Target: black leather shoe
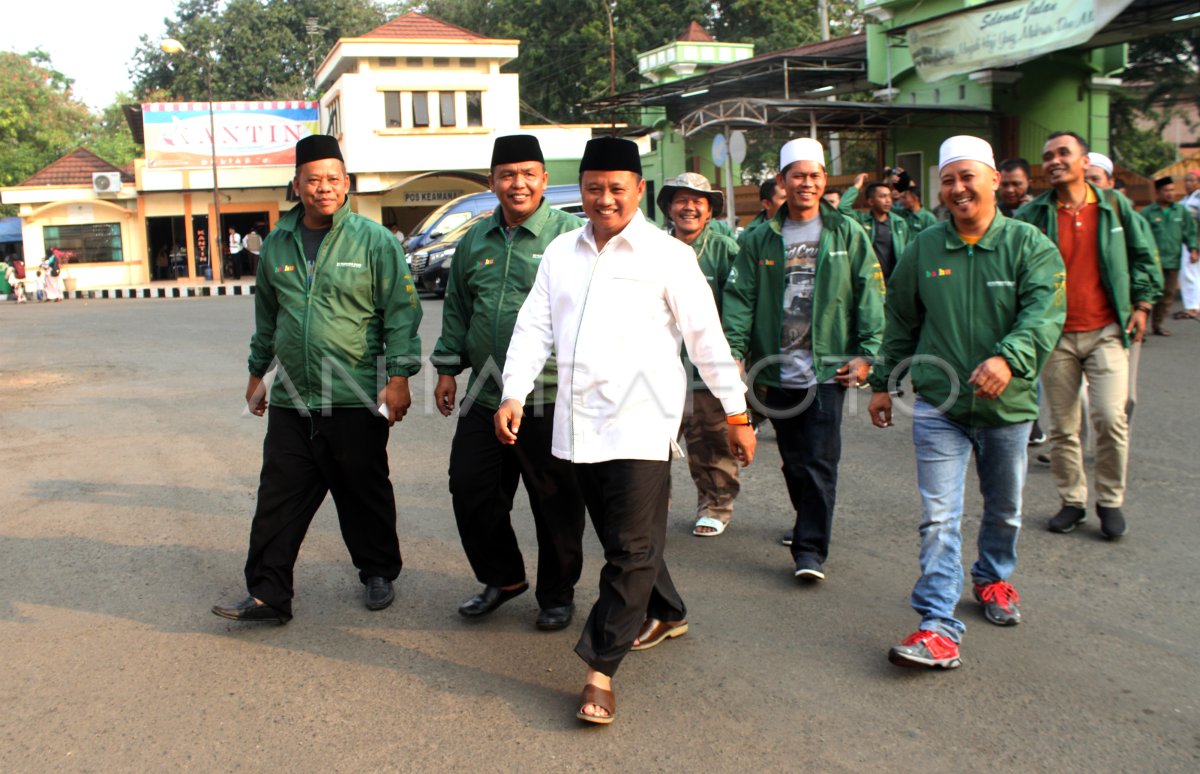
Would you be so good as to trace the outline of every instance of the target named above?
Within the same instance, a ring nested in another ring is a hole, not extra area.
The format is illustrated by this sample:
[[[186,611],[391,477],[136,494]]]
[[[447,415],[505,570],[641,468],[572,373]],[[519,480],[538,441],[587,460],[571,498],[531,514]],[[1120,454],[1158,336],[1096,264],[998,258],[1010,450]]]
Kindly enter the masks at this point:
[[[1063,505],[1059,512],[1049,520],[1047,527],[1049,531],[1062,534],[1070,533],[1075,529],[1077,525],[1085,519],[1086,515],[1086,511],[1082,508],[1070,505]]]
[[[552,631],[564,629],[569,625],[573,617],[574,605],[570,604],[565,606],[545,608],[541,609],[536,620],[536,628],[545,631]]]
[[[486,586],[480,593],[463,603],[459,608],[459,613],[466,617],[482,617],[492,612],[506,602],[518,596],[528,590],[529,584],[525,582],[522,586],[511,590],[503,590],[498,587]]]
[[[365,594],[365,605],[368,610],[376,611],[384,609],[391,605],[395,597],[393,582],[377,575],[367,578]]]
[[[228,607],[220,606],[213,606],[212,611],[215,615],[232,620],[250,622],[267,622],[282,625],[291,620],[292,616],[284,614],[264,603],[258,602],[254,597],[250,596],[233,606]]]
[[[1101,523],[1101,531],[1105,537],[1111,540],[1117,539],[1125,535],[1127,531],[1127,524],[1120,507],[1108,507],[1097,505],[1096,510]]]

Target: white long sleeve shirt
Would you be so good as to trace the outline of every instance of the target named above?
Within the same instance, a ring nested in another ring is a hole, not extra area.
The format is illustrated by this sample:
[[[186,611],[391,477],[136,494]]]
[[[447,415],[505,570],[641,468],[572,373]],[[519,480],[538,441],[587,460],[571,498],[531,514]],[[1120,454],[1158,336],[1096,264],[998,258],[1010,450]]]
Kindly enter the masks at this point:
[[[745,388],[726,342],[712,293],[698,266],[693,249],[649,224],[640,212],[598,252],[591,224],[557,237],[546,249],[533,287],[521,308],[509,346],[503,376],[503,398],[525,401],[552,350],[558,360],[558,385],[551,452],[557,457],[582,464],[623,459],[665,460],[678,451],[676,442],[688,387],[679,349],[683,341],[701,377],[729,414],[745,411]]]

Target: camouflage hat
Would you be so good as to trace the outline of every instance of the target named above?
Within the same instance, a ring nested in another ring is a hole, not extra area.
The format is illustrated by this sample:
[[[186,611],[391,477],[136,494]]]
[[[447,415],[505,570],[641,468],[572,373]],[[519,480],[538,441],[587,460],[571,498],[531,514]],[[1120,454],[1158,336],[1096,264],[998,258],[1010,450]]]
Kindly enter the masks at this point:
[[[707,178],[700,174],[687,172],[666,180],[656,200],[659,207],[665,213],[669,212],[669,208],[677,190],[688,190],[705,195],[709,200],[712,211],[712,217],[717,218],[721,216],[724,206],[724,193],[713,189]]]

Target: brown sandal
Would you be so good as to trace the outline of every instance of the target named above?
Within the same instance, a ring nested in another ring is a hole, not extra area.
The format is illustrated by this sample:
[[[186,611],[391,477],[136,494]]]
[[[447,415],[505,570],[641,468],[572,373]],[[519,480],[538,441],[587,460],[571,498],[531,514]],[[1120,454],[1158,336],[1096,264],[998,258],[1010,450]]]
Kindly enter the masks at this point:
[[[603,689],[588,682],[582,691],[580,707],[576,714],[577,719],[596,724],[611,724],[615,718],[615,697],[612,691]],[[586,705],[594,705],[606,711],[608,716],[599,716],[586,714],[583,710]]]

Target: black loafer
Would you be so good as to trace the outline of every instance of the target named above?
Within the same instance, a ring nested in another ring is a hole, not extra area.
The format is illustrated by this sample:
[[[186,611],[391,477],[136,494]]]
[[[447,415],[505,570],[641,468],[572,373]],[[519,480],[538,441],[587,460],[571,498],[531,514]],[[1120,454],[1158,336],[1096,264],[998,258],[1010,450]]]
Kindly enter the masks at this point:
[[[572,620],[574,611],[574,605],[570,604],[565,606],[545,608],[541,609],[536,620],[536,628],[545,631],[554,631],[566,628]]]
[[[384,609],[391,605],[395,597],[393,582],[377,575],[367,578],[365,594],[365,605],[368,610],[376,611]]]
[[[486,586],[483,591],[463,603],[459,608],[459,613],[466,617],[481,617],[489,614],[506,602],[518,596],[528,590],[530,584],[524,583],[520,587],[510,590],[504,590],[498,587]]]
[[[211,611],[216,615],[231,620],[249,622],[264,622],[282,625],[291,620],[292,616],[282,613],[250,596],[232,607],[214,606]]]

